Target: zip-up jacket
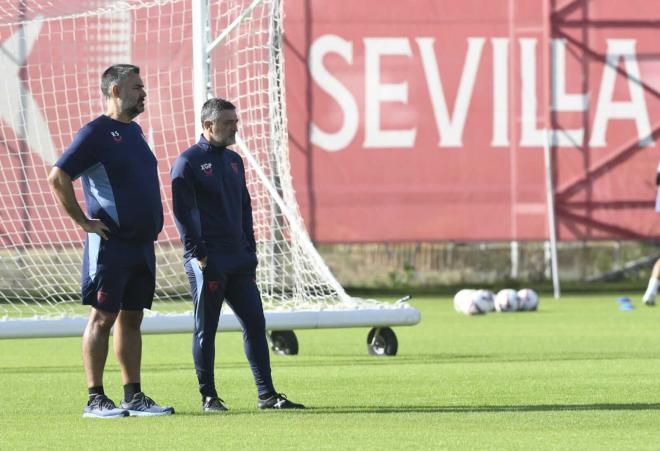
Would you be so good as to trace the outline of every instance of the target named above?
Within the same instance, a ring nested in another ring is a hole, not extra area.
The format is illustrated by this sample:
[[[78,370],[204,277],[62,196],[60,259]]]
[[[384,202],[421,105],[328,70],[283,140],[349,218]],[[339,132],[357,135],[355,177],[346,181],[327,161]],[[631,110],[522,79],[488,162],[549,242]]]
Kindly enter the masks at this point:
[[[173,207],[175,222],[184,246],[184,259],[201,259],[210,255],[215,260],[214,267],[224,271],[250,270],[256,266],[256,248],[250,195],[246,185],[244,164],[240,156],[229,148],[212,146],[202,135],[199,141],[181,154],[177,159],[171,171]]]

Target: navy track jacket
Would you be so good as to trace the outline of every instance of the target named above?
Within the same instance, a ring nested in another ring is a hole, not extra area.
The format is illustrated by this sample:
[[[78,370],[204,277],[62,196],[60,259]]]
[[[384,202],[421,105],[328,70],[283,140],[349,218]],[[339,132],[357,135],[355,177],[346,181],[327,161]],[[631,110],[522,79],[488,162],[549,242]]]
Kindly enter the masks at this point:
[[[184,246],[184,259],[192,258],[201,259],[208,256],[217,257],[219,269],[226,271],[253,269],[256,264],[256,248],[250,195],[246,185],[244,164],[240,156],[230,149],[223,147],[214,147],[202,135],[197,143],[186,150],[178,157],[171,171],[173,207],[175,222]]]

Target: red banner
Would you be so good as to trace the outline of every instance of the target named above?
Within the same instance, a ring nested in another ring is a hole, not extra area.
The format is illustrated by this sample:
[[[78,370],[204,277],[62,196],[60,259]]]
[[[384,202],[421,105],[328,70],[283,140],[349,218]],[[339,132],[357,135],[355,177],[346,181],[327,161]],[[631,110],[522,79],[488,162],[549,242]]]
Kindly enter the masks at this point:
[[[543,144],[550,128],[560,239],[629,238],[659,236],[660,222],[653,210],[660,121],[660,53],[657,49],[660,3],[643,1],[488,1],[425,1],[389,2],[385,9],[380,1],[338,2],[291,0],[286,3],[287,87],[291,154],[298,199],[312,236],[319,242],[374,241],[544,239],[548,237],[546,184]]]
[[[660,236],[660,216],[654,212],[656,166],[660,157],[660,29],[660,2],[644,0],[488,0],[410,0],[390,2],[375,0],[285,0],[285,69],[290,151],[294,185],[308,231],[316,242],[484,240],[540,240],[548,238],[546,180],[543,146],[549,130],[559,239],[651,238]],[[192,15],[189,1],[158,6],[158,15],[149,6],[99,16],[90,28],[88,16],[53,20],[54,11],[76,14],[85,9],[76,2],[58,1],[28,9],[24,18],[35,19],[22,29],[18,2],[16,19],[0,28],[3,98],[0,108],[0,122],[3,210],[0,214],[0,238],[6,246],[80,240],[79,233],[56,207],[44,180],[52,163],[82,125],[103,110],[98,84],[101,71],[114,62],[133,62],[141,66],[148,94],[146,112],[138,118],[159,159],[167,219],[163,239],[178,239],[169,214],[169,167],[175,156],[195,139],[192,91]]]

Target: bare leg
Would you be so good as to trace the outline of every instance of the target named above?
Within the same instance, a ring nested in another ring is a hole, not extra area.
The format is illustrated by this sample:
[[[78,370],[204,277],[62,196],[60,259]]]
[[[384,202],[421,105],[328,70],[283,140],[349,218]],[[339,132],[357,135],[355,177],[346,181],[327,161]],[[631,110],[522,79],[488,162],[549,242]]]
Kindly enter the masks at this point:
[[[103,311],[92,308],[86,328],[83,335],[82,346],[82,354],[88,387],[97,387],[103,385],[103,374],[108,352],[109,336],[111,328],[118,314]]]
[[[142,343],[140,327],[143,317],[143,310],[138,311],[122,310],[119,314],[115,327],[113,341],[115,353],[120,365],[121,375],[123,384],[136,383],[140,383],[140,374]]]
[[[655,279],[660,279],[660,259],[658,259],[655,263],[653,268],[651,277]]]
[[[651,306],[655,306],[655,300],[660,282],[660,258],[655,263],[652,272],[647,289],[643,297],[644,304]]]

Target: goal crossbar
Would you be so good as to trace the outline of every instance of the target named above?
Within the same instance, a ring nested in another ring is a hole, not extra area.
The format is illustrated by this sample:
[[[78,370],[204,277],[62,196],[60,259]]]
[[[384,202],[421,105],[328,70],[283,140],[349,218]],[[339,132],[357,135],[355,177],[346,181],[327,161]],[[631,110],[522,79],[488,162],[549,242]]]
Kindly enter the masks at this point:
[[[393,308],[369,308],[360,310],[360,315],[356,315],[356,310],[287,311],[265,311],[266,328],[271,331],[299,329],[339,328],[362,327],[376,327],[417,324],[420,320],[420,314],[418,310],[406,304]],[[81,336],[87,323],[87,317],[64,317],[56,319],[22,319],[0,320],[0,338],[53,337]],[[141,329],[145,333],[162,333],[193,332],[193,313],[175,315],[157,314],[145,316]],[[224,308],[220,318],[219,331],[242,331],[239,321],[233,312]]]

